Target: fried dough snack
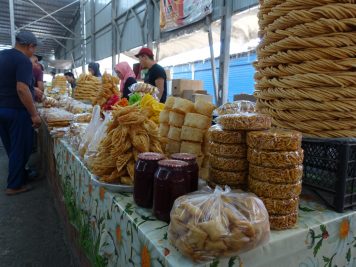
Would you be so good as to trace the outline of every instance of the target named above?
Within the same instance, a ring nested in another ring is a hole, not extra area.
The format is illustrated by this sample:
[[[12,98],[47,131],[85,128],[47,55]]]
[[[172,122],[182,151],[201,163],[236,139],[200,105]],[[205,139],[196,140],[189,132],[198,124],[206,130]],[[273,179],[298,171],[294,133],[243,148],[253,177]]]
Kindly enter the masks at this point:
[[[118,91],[117,87],[119,83],[119,79],[116,77],[109,74],[105,72],[102,76],[102,85],[93,103],[93,105],[97,104],[101,106],[105,104],[113,95],[119,95],[119,91]]]
[[[181,253],[195,261],[202,261],[211,260],[217,257],[222,257],[235,255],[254,248],[268,241],[269,237],[269,225],[268,214],[261,200],[249,193],[239,193],[232,191],[228,187],[223,191],[219,186],[214,190],[207,187],[202,190],[185,196],[179,197],[175,202],[170,216],[171,220],[168,230],[168,237],[171,243],[178,248]]]
[[[303,163],[304,154],[303,149],[301,149],[294,151],[278,151],[274,152],[270,151],[261,151],[253,149],[248,149],[247,157],[250,164],[267,167],[277,168],[292,167],[296,165],[299,165]]]
[[[83,73],[79,77],[77,81],[77,85],[74,92],[74,98],[80,100],[86,100],[90,101],[94,103],[99,90],[100,90],[101,86],[100,80],[96,77],[92,75],[88,75]]]
[[[243,171],[248,169],[249,164],[246,158],[242,159],[234,158],[228,158],[216,156],[214,155],[210,155],[209,159],[210,165],[211,166],[216,169],[220,170],[231,171]]]
[[[260,150],[288,151],[297,150],[301,148],[302,134],[299,132],[290,130],[274,129],[263,131],[255,131],[247,133],[247,143],[249,147]]]
[[[248,178],[249,190],[259,196],[264,197],[270,198],[287,199],[298,197],[299,197],[300,193],[301,193],[302,185],[301,181],[299,181],[293,184],[286,184],[272,183],[260,181],[255,179],[251,177]]]
[[[155,152],[162,153],[161,145],[158,134],[158,127],[154,122],[148,119],[144,112],[142,112],[138,106],[128,106],[126,107],[114,106],[113,114],[113,119],[108,127],[106,136],[99,145],[97,155],[88,164],[93,173],[100,177],[101,181],[111,183],[133,184],[134,172],[134,162],[140,152]]]
[[[356,9],[355,0],[266,0],[260,2],[261,4],[258,14],[260,28],[259,35],[261,41],[257,48],[257,56],[258,60],[254,65],[256,69],[255,80],[255,87],[256,109],[260,112],[271,116],[273,125],[277,127],[291,129],[302,132],[305,136],[329,138],[356,137],[355,114],[356,107],[351,99],[356,99],[353,95],[356,82],[354,74],[356,50],[355,24],[356,20],[355,15]]]
[[[287,168],[273,168],[258,166],[251,164],[249,166],[249,175],[252,177],[257,179],[261,181],[265,181],[275,183],[294,183],[300,181],[302,177],[303,173],[303,165],[297,165]]]
[[[287,215],[292,213],[296,213],[298,210],[299,201],[299,197],[292,198],[288,199],[278,199],[261,197],[260,198],[263,202],[270,216],[271,215]]]
[[[235,172],[237,171],[224,171],[216,169],[211,167],[209,170],[209,180],[210,180],[220,185],[226,185],[233,186],[235,187],[239,185],[243,185],[247,184],[247,181],[248,175],[247,171]]]
[[[231,131],[223,130],[221,126],[218,124],[215,125],[210,127],[208,131],[209,140],[214,142],[228,144],[234,144],[245,143],[245,132],[243,131]]]
[[[58,94],[63,95],[67,92],[67,83],[66,78],[62,75],[56,75],[52,83],[52,87],[47,92],[51,94],[54,88],[58,88],[59,89]]]
[[[230,114],[222,115],[217,118],[217,123],[221,125],[224,130],[262,130],[269,129],[271,126],[271,122],[272,120],[270,116],[262,114],[254,113],[238,113],[236,114]]]
[[[223,157],[243,158],[246,158],[247,152],[247,146],[243,144],[223,144],[212,142],[210,142],[209,146],[209,150],[211,154]]]
[[[298,216],[298,212],[294,212],[296,213],[293,213],[285,215],[272,215],[269,217],[270,223],[270,228],[274,230],[280,230],[289,229],[293,227],[297,222]]]

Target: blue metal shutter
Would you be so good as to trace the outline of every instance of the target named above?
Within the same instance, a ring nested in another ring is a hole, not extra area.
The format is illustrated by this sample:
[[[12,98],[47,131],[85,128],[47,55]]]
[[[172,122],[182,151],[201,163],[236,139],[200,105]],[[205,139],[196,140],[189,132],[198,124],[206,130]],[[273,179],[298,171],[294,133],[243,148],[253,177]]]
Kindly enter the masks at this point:
[[[195,72],[194,73],[194,79],[197,80],[202,80],[204,83],[204,90],[207,90],[208,94],[212,95],[213,97],[213,103],[215,103],[214,90],[212,73],[211,64],[210,60],[207,60],[207,61],[195,63],[194,68]],[[217,67],[217,78],[219,74],[219,69]],[[218,60],[216,60],[216,66],[218,66]]]
[[[186,65],[181,65],[173,67],[173,73],[172,78],[175,79],[192,79],[192,65],[190,64],[184,64]]]
[[[254,76],[255,70],[252,64],[256,59],[256,53],[251,53],[253,54],[237,58],[230,59],[229,80],[228,101],[233,101],[233,95],[243,93],[249,94],[253,94],[254,90]]]

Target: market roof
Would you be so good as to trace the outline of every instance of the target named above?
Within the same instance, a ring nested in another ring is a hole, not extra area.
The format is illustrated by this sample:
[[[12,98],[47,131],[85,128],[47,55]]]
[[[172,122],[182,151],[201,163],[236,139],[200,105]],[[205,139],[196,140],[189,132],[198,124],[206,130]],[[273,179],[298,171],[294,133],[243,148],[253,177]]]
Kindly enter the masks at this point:
[[[23,30],[32,31],[42,43],[38,48],[37,54],[47,57],[53,56],[58,46],[65,45],[63,41],[68,38],[75,38],[75,36],[70,30],[74,28],[73,26],[77,16],[79,16],[80,0],[75,0],[13,0],[14,4],[14,18],[16,31]],[[11,28],[10,23],[9,0],[0,0],[0,45],[4,46],[11,45]]]

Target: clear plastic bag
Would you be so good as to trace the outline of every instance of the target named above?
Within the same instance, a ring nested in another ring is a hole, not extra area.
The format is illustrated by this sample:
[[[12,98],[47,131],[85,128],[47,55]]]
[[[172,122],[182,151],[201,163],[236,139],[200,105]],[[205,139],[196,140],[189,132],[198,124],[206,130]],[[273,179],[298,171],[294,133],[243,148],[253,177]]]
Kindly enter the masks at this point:
[[[273,168],[287,168],[294,167],[297,165],[303,164],[304,154],[303,148],[295,151],[276,151],[258,150],[250,148],[248,150],[247,157],[249,162],[254,165]]]
[[[252,131],[247,134],[247,143],[249,147],[254,148],[259,150],[290,151],[297,150],[301,148],[302,138],[302,133],[292,130],[288,130],[273,128],[273,129],[262,131]]]
[[[222,126],[223,130],[265,130],[271,128],[272,118],[268,115],[256,113],[249,113],[245,113],[227,114],[220,116],[216,118],[216,122]]]
[[[50,131],[50,135],[53,137],[63,137],[69,129],[69,127],[62,127],[58,128],[55,128]]]
[[[72,121],[73,119],[74,114],[71,113],[65,110],[57,108],[49,108],[46,113],[45,118],[47,122],[57,122],[68,121]]]
[[[92,114],[88,112],[85,113],[75,114],[73,118],[74,123],[75,122],[82,123],[90,122]]]
[[[215,112],[219,115],[231,114],[242,113],[251,113],[255,112],[255,108],[256,104],[254,102],[243,100],[238,100],[240,101],[235,101],[230,103],[226,103],[215,109]]]
[[[207,186],[201,190],[178,198],[175,202],[170,216],[171,220],[168,230],[168,237],[172,244],[176,246],[182,254],[189,257],[195,261],[205,261],[212,260],[217,257],[232,256],[247,251],[267,242],[269,239],[270,229],[268,213],[262,201],[253,194],[240,191],[232,191],[226,186],[224,191],[218,186],[213,190]]]
[[[76,150],[80,149],[79,148],[79,146],[82,140],[82,136],[84,136],[87,128],[88,127],[88,123],[72,123],[69,128],[69,129],[64,136],[69,144]]]
[[[55,99],[51,97],[46,97],[43,102],[43,106],[47,108],[54,107],[55,107],[59,106],[59,102]]]
[[[107,129],[109,124],[112,120],[112,117],[111,112],[105,112],[104,114],[105,118],[95,133],[95,134],[89,144],[84,156],[84,162],[88,163],[92,158],[96,156],[98,149],[98,147],[100,143],[107,134]]]
[[[79,147],[79,153],[83,158],[84,156],[89,144],[93,138],[99,126],[101,125],[102,121],[101,117],[100,116],[100,106],[96,105],[93,110],[92,117],[90,122],[83,137]]]
[[[129,90],[133,93],[142,93],[142,97],[145,94],[149,94],[156,98],[157,98],[159,92],[158,88],[149,84],[145,83],[135,83],[129,87]]]

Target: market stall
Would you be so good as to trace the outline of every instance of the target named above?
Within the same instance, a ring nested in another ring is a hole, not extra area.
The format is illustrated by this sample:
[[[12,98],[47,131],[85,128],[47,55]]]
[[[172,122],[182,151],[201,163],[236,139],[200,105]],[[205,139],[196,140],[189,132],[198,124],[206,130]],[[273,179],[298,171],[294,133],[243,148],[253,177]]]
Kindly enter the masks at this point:
[[[213,187],[217,184],[227,184],[234,188],[246,188],[248,178],[246,172],[249,165],[250,175],[259,179],[249,182],[249,189],[257,194],[263,200],[270,215],[269,222],[273,229],[291,229],[269,232],[269,226],[260,233],[265,237],[246,250],[240,248],[224,257],[220,250],[221,257],[200,258],[200,254],[185,252],[170,239],[169,232],[175,229],[166,222],[158,220],[154,210],[139,207],[132,193],[133,187],[130,183],[130,172],[127,168],[122,177],[116,174],[117,161],[111,168],[109,152],[111,148],[120,145],[118,139],[103,151],[103,145],[110,136],[115,134],[114,130],[121,131],[126,122],[121,119],[121,126],[109,123],[96,149],[88,143],[84,154],[80,144],[96,116],[98,109],[94,108],[91,118],[84,114],[91,106],[69,98],[60,99],[61,107],[44,108],[41,113],[45,122],[40,131],[40,144],[45,171],[58,202],[64,204],[61,213],[71,233],[71,239],[77,249],[80,247],[82,263],[90,261],[93,266],[193,266],[296,266],[317,266],[322,263],[339,266],[353,266],[356,261],[356,238],[355,233],[356,211],[337,213],[329,209],[313,194],[306,192],[299,197],[300,161],[300,134],[293,131],[262,130],[270,127],[270,118],[254,112],[254,105],[246,101],[226,104],[215,111],[221,116],[216,120],[219,124],[208,129],[201,114],[188,112],[189,116],[180,113],[164,114],[176,105],[182,110],[198,111],[202,113],[211,112],[213,106],[192,103],[175,98],[170,98],[158,117],[152,116],[153,121],[160,122],[160,129],[156,126],[165,143],[165,152],[171,154],[181,150],[193,148],[181,144],[199,144],[200,148],[193,151],[198,155],[200,170],[204,169],[204,158],[210,153],[210,164],[216,172],[210,172],[211,179],[207,182]],[[279,184],[272,190],[280,172],[284,174],[283,183],[289,177],[291,183]],[[104,168],[96,168],[94,162],[104,156]],[[232,180],[222,178],[232,170],[238,170]],[[267,192],[261,192],[260,183],[271,183]],[[206,131],[209,135],[211,142],[208,148],[203,136]],[[287,195],[282,202],[287,204],[278,206],[278,196],[282,198]],[[195,129],[192,134],[181,133],[188,128]],[[266,212],[264,207],[252,214],[256,215]],[[69,118],[69,110],[80,113]],[[69,123],[64,119],[71,119],[69,128],[59,127]],[[272,157],[260,157],[264,153],[272,153]],[[286,161],[280,159],[285,153],[289,156]],[[112,113],[114,118],[117,111],[114,104]],[[137,107],[127,107],[135,114]],[[296,205],[288,206],[296,198]],[[278,193],[279,186],[283,186],[283,190]],[[189,118],[179,119],[181,115]],[[120,113],[126,108],[119,108]],[[241,129],[255,130],[250,132]],[[177,207],[173,208],[177,215]],[[100,132],[100,126],[95,129]]]
[[[99,247],[97,253],[107,260],[109,266],[173,266],[294,266],[317,266],[322,263],[334,266],[351,266],[355,265],[356,246],[355,235],[356,211],[350,211],[342,214],[329,210],[312,195],[308,194],[302,195],[299,207],[299,217],[297,226],[289,230],[271,232],[270,240],[267,244],[240,255],[224,259],[217,259],[208,263],[198,264],[181,255],[170,243],[167,239],[167,224],[156,219],[150,210],[140,208],[135,204],[131,193],[114,193],[106,190],[95,182],[93,174],[87,169],[78,155],[64,139],[54,139],[47,135],[48,140],[53,143],[57,171],[58,175],[56,178],[63,187],[63,192],[66,203],[70,202],[74,205],[67,208],[67,212],[74,212],[76,217],[83,220],[78,230],[83,231],[86,227],[90,233],[87,238]]]

